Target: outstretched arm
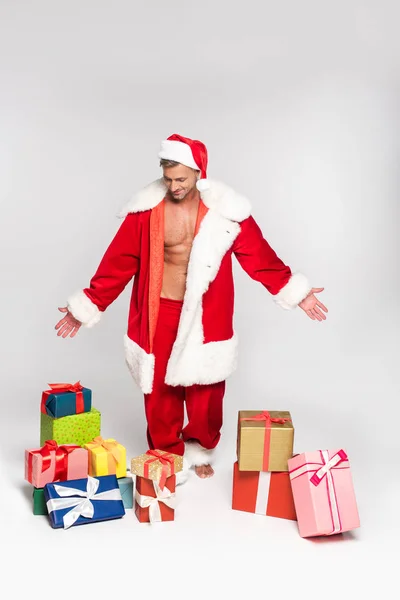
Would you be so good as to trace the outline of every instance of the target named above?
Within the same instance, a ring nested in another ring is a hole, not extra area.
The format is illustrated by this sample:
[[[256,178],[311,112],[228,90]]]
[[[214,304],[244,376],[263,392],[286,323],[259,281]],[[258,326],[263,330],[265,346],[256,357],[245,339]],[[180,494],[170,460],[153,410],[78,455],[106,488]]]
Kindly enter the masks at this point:
[[[129,214],[122,223],[105,253],[88,287],[75,293],[68,299],[66,307],[58,309],[67,314],[56,326],[59,335],[66,337],[70,334],[72,338],[77,332],[80,326],[91,327],[98,323],[103,313],[107,308],[120,294],[139,269],[140,253],[140,228],[137,214]]]
[[[259,282],[273,295],[275,302],[283,308],[288,310],[300,306],[310,318],[320,320],[326,318],[318,307],[327,312],[327,308],[314,297],[314,292],[321,292],[324,288],[312,288],[305,276],[300,273],[292,273],[291,269],[278,257],[276,253],[264,238],[260,228],[251,215],[241,223],[241,231],[234,242],[233,251],[240,264],[250,277]]]

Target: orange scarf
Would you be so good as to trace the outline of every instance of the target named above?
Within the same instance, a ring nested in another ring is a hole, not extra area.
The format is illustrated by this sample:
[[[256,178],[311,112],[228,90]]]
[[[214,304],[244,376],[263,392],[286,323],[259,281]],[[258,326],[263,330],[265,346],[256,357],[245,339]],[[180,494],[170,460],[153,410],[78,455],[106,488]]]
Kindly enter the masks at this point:
[[[164,230],[165,222],[164,215],[165,199],[152,209],[150,219],[150,233],[149,288],[149,331],[150,353],[153,351],[153,343],[158,317],[163,278],[164,264]],[[198,210],[194,235],[196,236],[199,230],[202,221],[208,210],[208,209],[200,199]]]

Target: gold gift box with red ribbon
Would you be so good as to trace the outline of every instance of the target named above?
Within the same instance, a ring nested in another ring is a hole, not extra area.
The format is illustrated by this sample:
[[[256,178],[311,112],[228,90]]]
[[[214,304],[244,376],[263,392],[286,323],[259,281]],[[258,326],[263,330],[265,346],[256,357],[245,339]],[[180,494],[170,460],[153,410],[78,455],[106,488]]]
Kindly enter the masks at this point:
[[[155,449],[156,450],[150,450],[139,456],[131,459],[131,473],[150,480],[156,481],[159,485],[161,489],[163,489],[167,478],[183,470],[183,457],[175,454]]]
[[[89,452],[89,475],[94,477],[115,474],[117,478],[121,478],[126,477],[126,450],[124,446],[112,438],[104,440],[101,436],[98,436],[84,446]]]
[[[241,471],[288,471],[288,460],[293,456],[294,429],[289,411],[239,411],[238,416],[237,449],[237,454],[239,469]]]

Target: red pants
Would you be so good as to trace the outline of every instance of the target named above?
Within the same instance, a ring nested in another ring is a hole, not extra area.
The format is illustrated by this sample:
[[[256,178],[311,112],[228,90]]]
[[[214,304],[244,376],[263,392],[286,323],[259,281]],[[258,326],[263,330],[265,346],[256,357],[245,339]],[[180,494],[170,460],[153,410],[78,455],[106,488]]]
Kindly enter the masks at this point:
[[[145,409],[148,426],[147,431],[147,437],[150,448],[168,451],[180,455],[184,455],[184,442],[191,440],[198,442],[204,449],[212,449],[218,444],[222,425],[222,410],[225,387],[225,381],[207,385],[193,385],[188,387],[178,386],[170,386],[164,383],[167,365],[177,333],[180,316],[183,302],[175,300],[161,298],[160,308],[153,346],[153,352],[155,356],[155,370],[152,394],[145,394]],[[187,426],[183,428],[184,420],[184,407],[185,401],[188,420]]]

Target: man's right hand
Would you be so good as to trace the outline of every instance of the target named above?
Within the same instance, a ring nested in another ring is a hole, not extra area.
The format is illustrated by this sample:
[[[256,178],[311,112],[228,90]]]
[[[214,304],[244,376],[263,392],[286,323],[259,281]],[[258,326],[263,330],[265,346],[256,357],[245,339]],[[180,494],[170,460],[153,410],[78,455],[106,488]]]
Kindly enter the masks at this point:
[[[72,313],[70,313],[67,307],[59,307],[58,310],[63,313],[67,313],[65,317],[64,317],[56,324],[55,328],[58,332],[57,335],[66,338],[69,334],[71,338],[75,336],[81,327],[82,323],[73,317]]]

